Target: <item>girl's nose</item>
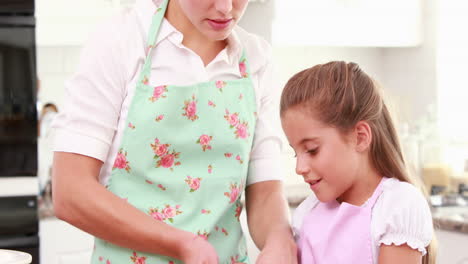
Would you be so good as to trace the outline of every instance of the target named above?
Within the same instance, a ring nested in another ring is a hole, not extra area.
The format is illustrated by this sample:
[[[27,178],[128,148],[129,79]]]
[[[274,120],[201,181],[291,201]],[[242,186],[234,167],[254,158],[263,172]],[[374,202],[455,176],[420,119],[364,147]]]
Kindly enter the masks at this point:
[[[232,0],[215,0],[215,6],[216,10],[220,12],[224,15],[226,15],[230,13],[233,7]]]
[[[296,173],[299,175],[305,176],[306,175],[310,172],[310,169],[307,163],[304,161],[302,159],[299,155],[296,159]]]

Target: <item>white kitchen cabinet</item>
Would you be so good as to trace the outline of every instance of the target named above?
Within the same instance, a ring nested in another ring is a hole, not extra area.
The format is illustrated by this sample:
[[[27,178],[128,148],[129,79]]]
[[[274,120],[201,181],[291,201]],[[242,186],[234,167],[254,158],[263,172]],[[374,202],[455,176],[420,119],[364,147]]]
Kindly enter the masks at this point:
[[[468,246],[468,234],[461,233],[442,230],[437,230],[436,234],[438,241],[437,263],[446,264],[444,263],[459,264],[468,264],[468,251],[466,250]]]
[[[122,9],[134,3],[135,0],[82,0],[78,1],[74,0],[36,0],[36,42],[38,46],[80,46],[84,43],[95,26],[99,22]]]
[[[358,46],[391,47],[418,46],[422,41],[422,26],[423,0],[296,0],[292,1],[282,0],[277,0],[272,32],[273,44],[281,46]]]
[[[65,222],[55,218],[47,218],[40,221],[39,231],[40,239],[40,262],[46,264],[78,264],[89,263],[91,258],[94,242],[93,236]]]

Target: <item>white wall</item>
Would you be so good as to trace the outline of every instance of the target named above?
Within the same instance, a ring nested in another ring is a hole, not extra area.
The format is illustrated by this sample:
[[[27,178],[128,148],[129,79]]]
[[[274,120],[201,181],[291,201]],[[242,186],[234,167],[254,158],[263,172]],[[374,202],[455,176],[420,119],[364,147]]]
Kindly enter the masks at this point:
[[[81,47],[69,46],[60,46],[58,47],[37,47],[37,59],[38,77],[40,80],[40,87],[38,95],[38,99],[43,103],[51,102],[56,103],[59,109],[60,110],[64,94],[64,83],[73,73],[78,62]]]
[[[436,34],[437,18],[437,1],[424,1],[423,24],[423,42],[420,47],[408,48],[390,48],[382,49],[382,70],[385,74],[383,76],[382,82],[392,99],[398,102],[398,118],[402,121],[407,122],[411,122],[418,119],[427,114],[428,106],[437,104],[436,55],[436,46],[437,38]]]

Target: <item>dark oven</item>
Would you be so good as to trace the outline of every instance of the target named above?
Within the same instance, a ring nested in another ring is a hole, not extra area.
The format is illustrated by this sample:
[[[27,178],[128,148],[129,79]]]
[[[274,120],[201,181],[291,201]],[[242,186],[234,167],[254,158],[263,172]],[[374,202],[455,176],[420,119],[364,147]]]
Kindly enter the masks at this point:
[[[34,4],[34,0],[0,0],[0,248],[23,251],[32,255],[34,264],[39,263],[38,211],[37,202],[38,193],[35,184],[37,184],[37,125],[36,92],[37,87]]]
[[[0,249],[7,249],[16,250],[29,253],[32,257],[32,264],[39,264],[39,246],[38,225],[37,196],[9,196],[7,197],[0,197]]]
[[[20,177],[37,175],[37,125],[36,92],[37,81],[36,74],[35,27],[35,20],[33,14],[23,13],[17,13],[21,10],[26,11],[26,1],[0,0],[0,7],[0,177]],[[20,3],[15,9],[14,2]],[[11,13],[6,12],[11,7]]]

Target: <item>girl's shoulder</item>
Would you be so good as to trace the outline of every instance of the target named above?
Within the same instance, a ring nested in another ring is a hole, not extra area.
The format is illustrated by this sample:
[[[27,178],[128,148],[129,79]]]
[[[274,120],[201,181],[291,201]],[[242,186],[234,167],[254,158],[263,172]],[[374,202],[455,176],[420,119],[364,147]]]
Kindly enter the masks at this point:
[[[418,208],[422,210],[426,209],[430,211],[427,199],[423,195],[422,191],[412,184],[405,182],[399,180],[394,178],[390,178],[383,183],[383,190],[380,196],[376,202],[375,207],[384,207],[387,209],[393,209],[389,211],[400,210],[405,207]]]
[[[372,211],[372,232],[374,239],[378,245],[384,244],[387,245],[397,245],[408,244],[411,248],[419,250],[422,254],[426,253],[425,247],[430,243],[433,233],[433,228],[432,217],[430,207],[428,202],[421,191],[412,184],[394,179],[389,179],[384,183],[383,190]]]

